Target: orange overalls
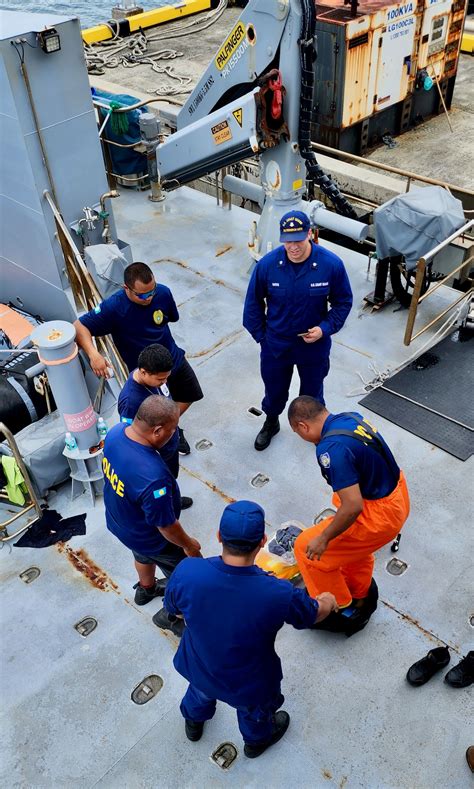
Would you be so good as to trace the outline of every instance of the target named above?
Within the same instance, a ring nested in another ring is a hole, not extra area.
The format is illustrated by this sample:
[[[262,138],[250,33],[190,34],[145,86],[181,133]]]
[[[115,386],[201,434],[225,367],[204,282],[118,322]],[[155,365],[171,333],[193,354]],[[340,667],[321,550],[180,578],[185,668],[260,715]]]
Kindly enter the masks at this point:
[[[330,541],[326,550],[318,561],[316,557],[310,561],[306,555],[306,547],[311,539],[322,532],[331,521],[331,517],[324,520],[313,527],[304,530],[297,538],[294,547],[295,556],[309,595],[313,597],[325,591],[332,592],[340,606],[348,606],[354,598],[362,598],[367,596],[372,577],[374,562],[373,552],[379,549],[395,538],[403,526],[409,514],[410,506],[408,490],[403,472],[400,472],[400,479],[394,490],[386,497],[373,500],[364,499],[363,510],[353,524],[344,532]],[[333,493],[333,502],[337,508],[341,503],[338,495]]]

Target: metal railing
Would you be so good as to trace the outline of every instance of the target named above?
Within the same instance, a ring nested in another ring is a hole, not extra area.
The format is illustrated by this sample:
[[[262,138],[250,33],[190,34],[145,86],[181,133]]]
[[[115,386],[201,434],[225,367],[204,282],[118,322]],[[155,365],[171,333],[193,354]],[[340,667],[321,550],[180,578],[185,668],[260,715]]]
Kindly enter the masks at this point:
[[[11,517],[10,517],[0,523],[0,544],[14,538],[20,534],[41,518],[43,514],[39,501],[34,491],[29,475],[28,471],[24,463],[13,435],[4,423],[0,422],[0,438],[4,435],[12,452],[12,454],[21,473],[28,492],[29,501],[26,502],[24,506],[12,504],[21,508]],[[19,529],[12,534],[8,533],[7,527],[25,514],[33,510],[35,511],[34,517],[30,519]],[[0,500],[6,500],[11,503],[7,493],[2,490],[0,493]]]
[[[55,220],[58,238],[63,254],[66,266],[66,271],[74,298],[77,306],[87,311],[99,305],[102,300],[100,293],[62,217],[49,192],[45,190],[43,194],[51,209]],[[126,368],[115,345],[109,336],[94,338],[100,352],[106,355],[119,385],[123,387],[128,376]]]
[[[404,343],[407,347],[418,337],[429,329],[465,298],[474,292],[472,286],[467,292],[463,292],[457,299],[413,335],[413,331],[419,305],[443,285],[454,275],[466,267],[474,261],[474,254],[470,254],[468,258],[448,273],[432,287],[421,296],[421,292],[427,266],[437,254],[448,246],[454,241],[467,233],[474,225],[474,220],[470,220],[462,227],[419,259],[416,268],[416,274],[414,287],[409,309],[404,338]],[[470,252],[474,249],[471,245]]]

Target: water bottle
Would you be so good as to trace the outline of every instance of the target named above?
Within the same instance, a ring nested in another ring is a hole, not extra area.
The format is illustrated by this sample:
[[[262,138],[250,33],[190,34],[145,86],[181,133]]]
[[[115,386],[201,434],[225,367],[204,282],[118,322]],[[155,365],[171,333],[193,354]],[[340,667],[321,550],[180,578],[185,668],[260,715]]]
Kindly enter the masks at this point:
[[[108,429],[107,425],[105,421],[102,417],[99,417],[97,424],[97,430],[100,440],[104,440],[106,435],[107,435]]]
[[[77,450],[78,446],[75,438],[70,432],[66,432],[65,437],[65,447],[70,451],[72,451]]]

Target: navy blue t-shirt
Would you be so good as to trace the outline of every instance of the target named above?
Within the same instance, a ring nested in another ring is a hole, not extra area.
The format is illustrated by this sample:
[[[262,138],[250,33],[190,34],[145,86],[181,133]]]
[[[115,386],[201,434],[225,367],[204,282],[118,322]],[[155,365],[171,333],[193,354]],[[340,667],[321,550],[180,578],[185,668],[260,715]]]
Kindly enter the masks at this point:
[[[142,402],[148,397],[152,395],[159,395],[171,398],[168,387],[164,384],[160,387],[148,387],[136,382],[133,377],[133,371],[129,376],[122,389],[119,396],[117,406],[121,421],[126,424],[131,424]],[[170,439],[158,452],[165,461],[175,455],[178,450],[179,436],[178,428]]]
[[[355,432],[364,430],[348,412],[340,414],[330,414],[324,422],[321,441],[316,448],[316,454],[322,475],[333,489],[337,491],[358,483],[363,498],[371,500],[382,498],[388,495],[394,490],[399,478],[400,470],[388,446],[381,435],[376,431],[390,460],[389,464],[373,446],[366,446],[358,439],[347,436],[334,436],[326,439],[325,435],[331,430],[341,429]],[[356,414],[361,420],[363,415]]]
[[[234,706],[248,706],[263,703],[273,698],[278,689],[282,676],[281,663],[274,647],[275,636],[285,622],[301,630],[314,624],[318,613],[318,603],[301,590],[268,574],[255,565],[250,567],[235,567],[224,563],[220,556],[204,559],[186,559],[178,565],[168,583],[164,603],[167,610],[172,614],[182,613],[186,622],[186,628],[174,660],[176,670],[209,697],[219,699]]]
[[[151,557],[161,551],[167,544],[167,540],[158,529],[170,526],[179,518],[181,505],[179,487],[160,455],[152,448],[139,444],[126,436],[126,424],[118,424],[113,427],[106,436],[104,449],[103,466],[105,483],[104,488],[104,499],[107,528],[125,545],[132,550]]]
[[[171,292],[168,287],[158,284],[151,304],[142,306],[131,301],[122,289],[105,300],[92,310],[79,318],[80,322],[91,332],[92,336],[102,336],[111,334],[115,344],[129,370],[136,369],[139,353],[147,346],[153,343],[160,343],[169,350],[173,358],[173,370],[178,368],[184,357],[184,350],[176,346],[167,323],[179,321],[179,314]]]

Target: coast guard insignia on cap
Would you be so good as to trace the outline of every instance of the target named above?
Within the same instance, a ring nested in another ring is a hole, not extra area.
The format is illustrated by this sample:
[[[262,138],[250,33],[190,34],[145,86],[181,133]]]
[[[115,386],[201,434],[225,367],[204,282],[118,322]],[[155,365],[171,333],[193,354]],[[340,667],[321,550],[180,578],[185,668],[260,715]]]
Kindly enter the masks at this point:
[[[324,468],[329,468],[330,466],[330,457],[329,453],[326,452],[321,455],[319,459],[320,465]]]
[[[163,487],[153,491],[153,495],[155,499],[162,497],[162,496],[166,495],[167,489],[166,487]]]
[[[163,312],[160,310],[155,310],[153,313],[153,321],[154,321],[156,325],[160,325],[163,321]]]

